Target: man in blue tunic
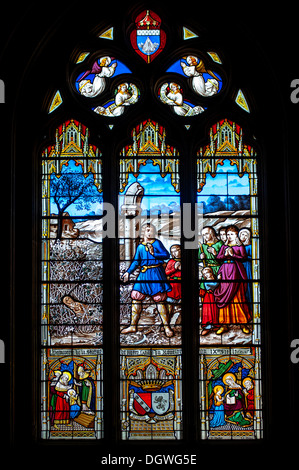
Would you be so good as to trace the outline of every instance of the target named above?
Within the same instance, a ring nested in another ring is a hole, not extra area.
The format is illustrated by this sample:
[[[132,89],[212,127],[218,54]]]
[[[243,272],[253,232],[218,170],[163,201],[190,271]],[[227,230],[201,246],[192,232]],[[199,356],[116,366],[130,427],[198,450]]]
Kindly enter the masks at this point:
[[[167,293],[172,289],[167,279],[163,263],[166,260],[170,258],[170,254],[159,240],[155,238],[155,227],[151,224],[147,224],[144,229],[143,239],[138,246],[133,260],[129,268],[124,274],[122,278],[124,282],[128,282],[130,276],[136,268],[140,267],[141,269],[131,292],[132,304],[131,323],[129,327],[122,330],[122,334],[132,333],[137,331],[137,325],[142,309],[142,302],[146,296],[150,296],[156,304],[163,324],[165,333],[167,337],[172,337],[174,333],[169,326],[168,311],[166,303]]]

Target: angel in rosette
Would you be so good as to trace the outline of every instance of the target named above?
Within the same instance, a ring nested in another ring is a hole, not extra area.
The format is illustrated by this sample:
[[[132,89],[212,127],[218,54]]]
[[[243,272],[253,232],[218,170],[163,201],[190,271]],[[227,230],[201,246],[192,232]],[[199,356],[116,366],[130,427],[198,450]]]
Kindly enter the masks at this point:
[[[219,92],[220,84],[219,85],[220,80],[214,72],[210,70],[207,70],[202,60],[197,57],[193,56],[184,57],[180,64],[185,75],[192,78],[192,87],[194,91],[202,96],[211,96]],[[204,78],[204,74],[207,79]]]
[[[129,106],[137,102],[139,98],[139,92],[136,86],[132,83],[122,83],[117,87],[115,98],[113,103],[109,103],[105,106],[99,106],[94,109],[95,112],[99,114],[111,117],[116,117],[121,115],[124,111],[126,106]]]
[[[91,98],[96,97],[104,91],[106,84],[106,78],[110,78],[115,72],[117,64],[113,57],[106,56],[101,58],[93,64],[92,69],[87,71],[80,76],[78,80],[78,90],[80,94],[86,97]]]
[[[175,113],[181,116],[191,116],[199,114],[205,110],[200,106],[193,106],[191,103],[189,104],[184,100],[182,91],[180,87],[177,83],[172,82],[169,84],[165,83],[161,86],[160,93],[160,98],[162,102],[171,106],[172,106]]]

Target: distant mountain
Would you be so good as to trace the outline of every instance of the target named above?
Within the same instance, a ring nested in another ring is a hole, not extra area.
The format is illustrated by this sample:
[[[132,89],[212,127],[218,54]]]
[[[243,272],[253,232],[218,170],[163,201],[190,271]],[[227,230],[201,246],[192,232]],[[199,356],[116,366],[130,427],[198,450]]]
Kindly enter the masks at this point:
[[[155,52],[159,46],[159,44],[155,42],[155,43],[152,42],[148,36],[145,42],[146,43],[140,43],[139,45],[143,52],[147,54],[149,54]]]

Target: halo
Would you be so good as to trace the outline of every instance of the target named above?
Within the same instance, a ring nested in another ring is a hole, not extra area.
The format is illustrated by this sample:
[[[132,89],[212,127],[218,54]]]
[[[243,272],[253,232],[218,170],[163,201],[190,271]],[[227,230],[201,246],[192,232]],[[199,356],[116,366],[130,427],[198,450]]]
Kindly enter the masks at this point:
[[[223,389],[222,385],[216,385],[213,390],[215,394],[216,393],[219,391],[221,392],[219,393],[223,393],[224,391],[224,387]]]
[[[71,373],[67,371],[63,371],[62,373],[63,374],[61,375],[66,374],[68,377],[70,381],[72,377],[72,374]]]
[[[244,378],[242,382],[242,385],[245,386],[244,384],[248,379],[251,383],[252,385],[252,378],[248,376]]]
[[[226,380],[228,377],[229,377],[233,378],[234,381],[236,381],[236,378],[234,374],[232,373],[226,373],[223,377],[223,382],[226,386],[227,385]]]

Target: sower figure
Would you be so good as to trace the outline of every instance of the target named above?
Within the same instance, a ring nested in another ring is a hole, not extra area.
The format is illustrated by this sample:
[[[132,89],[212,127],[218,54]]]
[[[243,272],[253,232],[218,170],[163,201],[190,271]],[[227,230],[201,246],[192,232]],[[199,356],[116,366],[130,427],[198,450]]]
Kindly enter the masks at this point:
[[[150,296],[157,305],[157,308],[161,318],[166,336],[171,338],[174,334],[169,325],[169,321],[167,305],[165,301],[167,297],[167,292],[171,291],[171,287],[167,280],[163,263],[166,260],[170,257],[169,253],[161,242],[155,238],[155,227],[151,224],[147,224],[144,229],[143,240],[138,246],[132,263],[122,278],[124,282],[128,281],[130,276],[138,266],[141,270],[134,285],[131,293],[132,303],[132,309],[130,326],[120,331],[123,334],[131,333],[137,331],[137,326],[142,309],[142,302],[146,296]]]

